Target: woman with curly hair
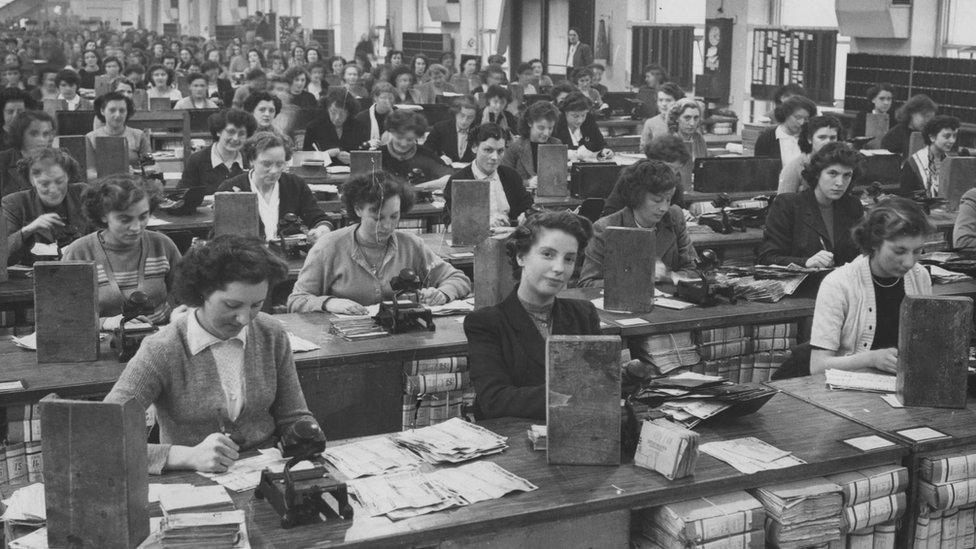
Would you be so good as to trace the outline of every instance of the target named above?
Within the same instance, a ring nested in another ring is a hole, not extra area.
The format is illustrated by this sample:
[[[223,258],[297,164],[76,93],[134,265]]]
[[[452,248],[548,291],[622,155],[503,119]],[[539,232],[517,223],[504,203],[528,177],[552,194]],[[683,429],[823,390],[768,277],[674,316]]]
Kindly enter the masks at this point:
[[[693,160],[708,156],[708,149],[700,128],[703,115],[703,109],[700,103],[692,98],[681,98],[672,104],[668,113],[668,128],[670,133],[681,138],[689,148]]]

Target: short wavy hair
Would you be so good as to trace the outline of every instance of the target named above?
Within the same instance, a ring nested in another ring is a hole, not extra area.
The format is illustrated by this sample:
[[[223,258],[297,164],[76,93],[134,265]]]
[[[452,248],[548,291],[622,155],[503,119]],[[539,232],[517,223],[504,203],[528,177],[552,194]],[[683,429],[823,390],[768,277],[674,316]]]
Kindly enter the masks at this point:
[[[810,118],[818,115],[818,110],[816,104],[805,96],[799,95],[795,95],[785,100],[774,108],[774,118],[779,123],[783,123],[792,114],[799,110],[806,110]]]
[[[55,136],[57,133],[57,123],[55,118],[45,111],[29,110],[25,110],[18,114],[10,124],[10,142],[14,149],[23,149],[24,135],[32,122],[37,121],[50,123]]]
[[[663,134],[665,135],[654,136],[650,142],[644,147],[643,152],[647,159],[657,160],[668,163],[677,163],[686,164],[692,160],[691,154],[681,138],[671,134]]]
[[[251,136],[247,140],[242,148],[242,155],[246,163],[252,164],[260,153],[273,148],[280,147],[284,148],[286,159],[290,159],[294,148],[293,143],[289,137],[274,132],[266,131],[260,131]]]
[[[410,131],[414,132],[418,137],[422,136],[428,131],[428,124],[426,118],[421,113],[408,110],[395,110],[387,116],[385,122],[385,130],[395,134]]]
[[[693,98],[682,97],[672,104],[668,112],[667,121],[668,130],[672,133],[678,133],[679,119],[684,111],[690,108],[698,109],[700,117],[704,117],[704,108],[698,101]]]
[[[961,125],[960,120],[954,116],[938,115],[930,119],[925,125],[921,134],[926,145],[931,145],[933,141],[933,136],[937,136],[944,129],[958,130]]]
[[[578,255],[582,254],[593,233],[592,224],[585,218],[567,210],[545,211],[526,217],[509,237],[506,242],[506,250],[515,280],[521,280],[522,267],[518,263],[518,259],[530,251],[533,245],[538,241],[543,229],[560,230],[576,238],[578,245]]]
[[[839,165],[848,167],[853,169],[853,175],[852,180],[858,180],[863,170],[862,166],[863,156],[847,143],[835,142],[826,145],[817,152],[813,154],[801,173],[802,177],[812,188],[816,186],[822,171],[832,165]]]
[[[664,161],[645,159],[625,168],[621,173],[615,185],[619,192],[622,201],[625,206],[632,209],[639,207],[645,200],[648,194],[663,194],[677,187],[678,177],[675,173]]]
[[[244,110],[252,114],[259,103],[265,101],[271,101],[275,108],[276,115],[281,113],[282,109],[282,101],[276,96],[266,91],[260,91],[249,94],[243,104]]]
[[[185,255],[176,271],[174,293],[183,304],[194,307],[201,306],[209,296],[235,282],[243,282],[251,284],[266,282],[271,286],[285,278],[288,273],[288,265],[268,248],[260,238],[231,235],[221,235],[211,240],[205,245],[191,248]]]
[[[360,218],[356,213],[355,209],[373,206],[380,208],[385,201],[394,196],[400,196],[400,211],[402,215],[410,211],[415,201],[414,191],[406,181],[389,172],[381,170],[371,173],[367,173],[350,178],[342,187],[341,196],[348,216],[353,220],[358,222]]]
[[[304,75],[306,78],[306,87],[309,80],[309,75],[307,71],[304,66],[298,65],[293,65],[287,69],[284,73],[284,77],[291,85],[297,79],[299,75]]]
[[[493,123],[484,123],[479,125],[474,125],[467,131],[468,139],[468,147],[475,147],[481,143],[490,139],[500,139],[508,143],[510,136],[508,131]]]
[[[173,70],[166,67],[160,64],[151,65],[146,73],[146,84],[150,86],[154,85],[152,77],[153,73],[158,70],[162,70],[166,72],[167,76],[167,86],[172,86],[175,79],[175,73]]]
[[[559,117],[560,113],[557,107],[552,103],[548,101],[537,101],[528,107],[523,114],[519,123],[519,135],[525,138],[529,138],[531,127],[532,124],[540,120],[546,120],[555,124]]]
[[[151,213],[158,206],[162,193],[158,182],[145,179],[138,175],[126,174],[113,174],[96,180],[82,193],[82,201],[84,212],[90,222],[99,227],[106,227],[102,220],[109,212],[126,210],[134,204],[144,199],[148,200]]]
[[[33,151],[19,161],[16,166],[18,172],[24,181],[30,182],[33,175],[48,167],[55,165],[61,167],[70,178],[77,165],[77,161],[66,152],[59,149],[51,148],[45,148],[39,150]]]
[[[228,125],[232,125],[246,130],[247,137],[251,137],[257,129],[257,123],[253,115],[249,112],[236,108],[230,108],[217,111],[208,117],[208,127],[212,136],[215,140],[219,139],[219,135],[225,130]]]
[[[592,101],[580,91],[573,91],[562,100],[557,106],[562,113],[589,111],[593,105]]]
[[[798,145],[801,152],[808,154],[813,152],[812,138],[819,129],[826,128],[833,128],[837,133],[838,139],[843,133],[843,129],[841,123],[835,116],[827,115],[810,117],[802,126],[798,138]]]
[[[863,218],[851,231],[852,239],[862,252],[872,256],[882,245],[886,241],[904,237],[926,236],[934,233],[936,229],[915,201],[901,197],[892,197],[881,202],[869,210]]]
[[[350,118],[359,112],[359,104],[355,97],[344,88],[337,88],[327,92],[329,93],[322,94],[319,100],[319,106],[321,110],[326,111],[331,106],[335,105],[345,110]]]
[[[912,115],[921,112],[930,112],[934,114],[938,111],[938,105],[927,95],[923,94],[916,94],[910,98],[896,110],[896,118],[898,122],[907,123],[910,121]]]
[[[34,110],[38,109],[38,103],[26,92],[17,88],[5,88],[0,93],[0,119],[3,117],[2,113],[5,108],[7,103],[15,101],[23,101],[26,110]],[[0,122],[5,124],[13,121],[0,120]]]
[[[676,83],[672,82],[665,82],[657,87],[657,91],[660,93],[664,93],[672,97],[676,101],[686,97],[685,91]]]
[[[105,124],[106,120],[102,111],[110,101],[123,101],[126,105],[126,122],[131,119],[135,112],[135,106],[133,100],[120,92],[115,91],[111,91],[96,98],[93,106],[96,118]]]
[[[512,99],[512,95],[510,90],[500,85],[492,85],[485,91],[484,100],[486,104],[491,98],[499,98],[504,99],[507,103],[511,103]]]
[[[397,80],[400,76],[405,74],[409,76],[412,84],[416,84],[417,79],[415,74],[411,67],[405,64],[401,64],[394,69],[390,75],[389,79],[389,83],[395,87]]]
[[[894,94],[894,89],[892,85],[888,83],[879,83],[875,85],[868,88],[866,92],[865,97],[868,101],[873,101],[881,92],[886,91],[890,93]]]

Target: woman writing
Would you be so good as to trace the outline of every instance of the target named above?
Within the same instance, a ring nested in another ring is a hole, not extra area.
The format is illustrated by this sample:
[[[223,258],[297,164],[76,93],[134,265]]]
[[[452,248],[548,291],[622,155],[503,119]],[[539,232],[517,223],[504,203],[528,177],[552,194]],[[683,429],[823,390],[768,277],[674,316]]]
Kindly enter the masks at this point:
[[[528,107],[523,115],[519,125],[519,135],[506,150],[502,160],[502,165],[516,170],[528,188],[535,188],[537,184],[538,146],[542,144],[561,144],[560,140],[551,136],[554,127],[559,117],[559,111],[551,102],[539,101]]]
[[[170,291],[172,287],[173,275],[181,256],[176,246],[170,238],[159,232],[146,230],[149,218],[158,201],[158,193],[151,183],[133,175],[121,174],[101,178],[82,194],[86,215],[100,229],[75,241],[66,248],[62,259],[92,261],[96,263],[98,278],[99,313],[102,330],[112,330],[118,327],[122,317],[123,304],[134,291],[145,292],[155,311],[145,319],[154,324],[168,323],[171,309]]]
[[[134,399],[145,409],[154,404],[160,431],[160,444],[148,445],[149,471],[152,475],[179,469],[223,473],[239,456],[239,452],[270,444],[271,438],[299,420],[312,419],[300,387],[287,333],[279,322],[261,311],[270,286],[287,276],[287,266],[258,240],[224,235],[202,247],[191,249],[180,266],[176,279],[176,295],[191,309],[145,340],[105,400],[119,403]]]
[[[799,148],[802,154],[784,166],[781,171],[777,193],[795,193],[807,188],[802,176],[802,171],[809,162],[811,155],[817,152],[826,144],[838,141],[842,128],[839,120],[829,115],[813,117],[803,124],[798,139]]]
[[[321,109],[325,114],[312,123],[306,128],[303,146],[303,150],[308,151],[316,150],[328,153],[333,162],[337,161],[348,165],[350,158],[350,151],[358,149],[361,143],[357,142],[355,121],[354,117],[358,109],[358,105],[353,97],[344,90],[335,90],[324,96],[320,101]]]
[[[926,146],[910,156],[903,166],[900,181],[900,191],[902,195],[908,196],[918,193],[930,198],[939,196],[939,170],[948,153],[955,147],[958,131],[961,124],[958,118],[951,116],[940,115],[932,118],[925,124],[922,134]]]
[[[405,182],[383,171],[354,177],[343,185],[341,193],[346,209],[355,220],[354,224],[335,231],[320,239],[308,254],[292,293],[288,298],[289,312],[308,312],[325,311],[334,313],[359,315],[366,314],[366,307],[395,297],[389,281],[404,269],[411,269],[418,274],[424,286],[420,291],[421,300],[427,305],[438,305],[467,296],[471,287],[470,281],[464,274],[447,263],[427,247],[420,238],[396,229],[401,215],[409,211],[414,201],[413,192]]]
[[[580,92],[572,92],[563,101],[558,104],[561,114],[554,130],[554,136],[569,147],[570,161],[600,159],[609,159],[613,157],[613,151],[606,147],[606,142],[591,111],[591,101]]]
[[[545,343],[550,335],[600,335],[599,319],[595,307],[588,301],[557,298],[571,278],[579,256],[583,251],[592,232],[588,220],[566,211],[553,211],[530,216],[513,233],[506,244],[508,255],[519,285],[502,303],[475,311],[465,318],[464,328],[468,343],[468,361],[471,378],[477,393],[475,412],[477,418],[518,417],[544,420],[546,416],[546,381]]]
[[[88,171],[88,180],[94,180],[97,176],[95,169],[96,163],[96,137],[120,136],[125,138],[130,166],[136,168],[140,166],[141,158],[151,153],[151,147],[148,134],[139,129],[129,127],[125,124],[133,116],[135,111],[132,99],[118,92],[110,92],[96,99],[95,110],[96,118],[105,125],[95,129],[87,134],[85,139]]]
[[[790,193],[778,195],[773,203],[767,216],[763,242],[760,246],[758,260],[760,264],[786,265],[795,264],[800,266],[825,268],[842,265],[852,260],[858,253],[850,234],[851,229],[862,218],[864,210],[860,200],[848,193],[851,182],[859,173],[861,156],[848,145],[841,143],[829,143],[812,156],[808,166],[803,171],[803,176],[810,188],[796,194]]]

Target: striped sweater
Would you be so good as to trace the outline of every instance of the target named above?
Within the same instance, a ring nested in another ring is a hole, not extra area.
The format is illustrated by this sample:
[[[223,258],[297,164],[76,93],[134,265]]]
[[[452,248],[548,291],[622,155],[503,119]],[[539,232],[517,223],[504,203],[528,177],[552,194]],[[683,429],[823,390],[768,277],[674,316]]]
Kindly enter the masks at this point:
[[[137,288],[140,249],[139,245],[129,248],[115,248],[106,242],[104,249],[111,265],[103,265],[99,260],[98,249],[101,245],[97,233],[92,233],[75,241],[64,250],[63,259],[92,261],[96,262],[100,317],[111,317],[122,313],[123,296],[116,292],[110,283],[106,272],[106,268],[112,268],[119,286],[124,293],[128,294]],[[142,246],[146,251],[144,255],[145,271],[145,282],[141,290],[145,292],[155,306],[155,312],[148,318],[154,325],[167,323],[170,310],[169,289],[181,256],[175,244],[166,236],[156,231],[143,231]]]

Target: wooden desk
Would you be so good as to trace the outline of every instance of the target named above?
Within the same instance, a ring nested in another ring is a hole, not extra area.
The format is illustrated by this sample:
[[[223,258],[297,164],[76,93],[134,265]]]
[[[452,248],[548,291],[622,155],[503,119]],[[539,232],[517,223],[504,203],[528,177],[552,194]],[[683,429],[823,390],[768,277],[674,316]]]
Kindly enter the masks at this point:
[[[510,449],[487,459],[539,486],[535,492],[510,494],[502,498],[400,521],[356,515],[352,521],[302,526],[283,531],[268,502],[253,499],[250,491],[233,495],[238,508],[246,510],[252,543],[256,546],[273,540],[276,546],[309,547],[399,547],[449,542],[446,546],[499,547],[626,547],[629,538],[630,510],[753,488],[780,482],[842,472],[877,465],[899,463],[907,450],[899,445],[865,454],[841,442],[845,439],[872,434],[870,430],[787,395],[776,395],[762,410],[749,416],[715,423],[707,423],[698,428],[704,442],[752,435],[798,456],[808,463],[791,468],[746,475],[703,453],[694,476],[670,482],[659,474],[628,464],[608,467],[547,465],[545,452],[532,452],[524,434],[530,422],[511,418],[481,422],[483,426],[509,438]],[[161,481],[209,484],[207,479],[193,473],[163,475]]]

